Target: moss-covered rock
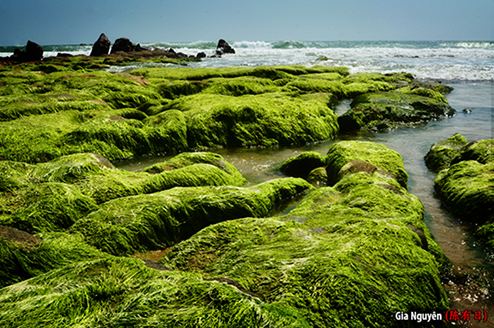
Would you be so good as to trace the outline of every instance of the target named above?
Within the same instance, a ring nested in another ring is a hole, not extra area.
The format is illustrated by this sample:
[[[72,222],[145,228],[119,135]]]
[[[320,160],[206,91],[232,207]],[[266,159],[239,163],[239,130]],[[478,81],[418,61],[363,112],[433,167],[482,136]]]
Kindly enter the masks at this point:
[[[68,228],[72,225],[79,219],[97,208],[94,199],[83,194],[79,189],[72,185],[63,183],[47,182],[48,183],[31,184],[27,186],[7,193],[0,194],[0,225],[12,227],[32,233],[48,231],[61,231]]]
[[[394,124],[411,124],[422,123],[451,116],[455,114],[455,110],[448,105],[444,97],[438,92],[420,88],[416,89],[410,88],[403,88],[392,92],[364,94],[354,99],[351,105],[351,109],[339,117],[338,121],[343,132],[344,131],[366,129],[377,131],[386,131],[393,127]]]
[[[451,210],[456,215],[470,222],[484,223],[494,219],[494,178],[492,173],[494,170],[494,161],[487,164],[482,164],[476,161],[463,161],[453,165],[448,169],[440,172],[435,180],[435,187],[436,191],[442,200]]]
[[[317,168],[325,166],[325,161],[324,156],[317,152],[309,151],[311,152],[304,152],[294,157],[290,158],[281,164],[278,168],[283,173],[288,176],[296,177],[307,178],[311,171]]]
[[[445,311],[448,307],[447,297],[439,282],[439,270],[447,261],[441,250],[433,240],[422,219],[423,207],[418,198],[410,194],[394,180],[383,178],[377,175],[361,172],[346,176],[333,188],[329,187],[317,189],[307,196],[286,216],[264,219],[249,218],[224,222],[209,226],[185,241],[177,245],[159,261],[163,264],[177,270],[200,273],[208,279],[234,280],[249,293],[255,295],[265,303],[295,309],[311,326],[324,327],[335,327],[402,326],[401,322],[388,320],[398,311]],[[426,245],[416,231],[420,231],[426,240]],[[433,322],[436,327],[445,322]]]
[[[353,172],[356,171],[369,171],[370,174],[379,168],[390,173],[403,188],[407,188],[408,175],[404,169],[403,164],[403,160],[399,154],[391,149],[382,144],[370,142],[354,141],[342,141],[331,145],[326,156],[328,179],[329,185],[334,185],[344,175],[344,171],[348,169]],[[357,166],[352,169],[349,167],[345,167],[350,161],[363,161],[373,165],[367,166]]]
[[[206,226],[217,222],[250,216],[259,217],[267,216],[284,202],[311,188],[310,184],[301,179],[287,178],[267,182],[250,188],[228,187],[212,187],[176,188],[152,194],[118,198],[100,205],[99,209],[89,214],[72,226],[71,231],[83,233],[87,242],[108,253],[121,255],[146,250],[165,248],[185,239]]]
[[[494,139],[484,139],[486,140],[474,141],[469,143],[462,148],[460,154],[452,160],[452,164],[467,160],[474,160],[482,164],[486,164],[494,161]]]
[[[247,95],[238,97],[200,94],[181,98],[170,104],[169,109],[177,109],[183,112],[187,120],[187,127],[188,145],[193,148],[216,147],[220,146],[235,147],[271,146],[301,144],[324,140],[334,137],[338,133],[337,117],[327,105],[325,99],[315,98],[305,100],[277,93],[273,94]]]
[[[441,141],[432,145],[429,151],[424,158],[427,166],[433,171],[437,172],[444,169],[449,167],[455,158],[459,156],[463,147],[469,143],[461,134],[456,134],[451,137],[443,141]]]
[[[80,218],[88,213],[97,209],[97,205],[113,199],[135,195],[152,193],[176,187],[215,186],[229,185],[234,186],[242,186],[247,183],[246,179],[238,172],[234,166],[226,162],[220,155],[208,153],[184,153],[161,165],[156,165],[146,171],[155,173],[140,172],[134,173],[117,169],[107,160],[98,154],[75,154],[61,157],[53,161],[34,165],[8,161],[0,161],[0,169],[5,174],[0,177],[0,185],[4,192],[0,194],[0,224],[17,228],[33,233],[47,231],[60,231],[69,228]]]
[[[306,180],[314,186],[317,187],[323,187],[327,186],[328,178],[327,172],[325,167],[319,167],[312,170],[307,177]]]
[[[4,287],[66,265],[71,263],[92,260],[107,257],[109,256],[91,246],[85,244],[81,236],[62,233],[45,233],[34,236],[26,232],[8,227],[0,226],[0,260],[2,263],[0,270],[0,288]]]
[[[433,169],[437,167],[443,168],[436,177],[434,186],[437,194],[454,215],[465,221],[482,225],[476,230],[476,235],[481,237],[486,243],[487,247],[490,251],[494,251],[494,181],[493,174],[494,170],[493,139],[469,142],[461,135],[457,134],[448,139],[434,144],[425,158],[429,168]]]
[[[225,185],[231,185],[240,186],[244,185],[248,182],[233,165],[225,161],[221,155],[209,152],[186,152],[173,157],[169,160],[164,162],[152,165],[141,171],[153,174],[158,174],[167,171],[172,171],[196,164],[208,164],[214,166],[232,176],[232,178],[237,180],[230,183],[225,183]]]
[[[0,320],[5,328],[30,327],[62,327],[75,326],[98,327],[120,327],[124,326],[141,327],[159,326],[166,327],[280,327],[308,327],[308,321],[294,309],[282,305],[266,303],[236,287],[235,282],[230,280],[203,280],[200,275],[163,269],[157,270],[146,267],[142,260],[110,257],[103,259],[73,264],[54,270],[29,280],[0,290]]]

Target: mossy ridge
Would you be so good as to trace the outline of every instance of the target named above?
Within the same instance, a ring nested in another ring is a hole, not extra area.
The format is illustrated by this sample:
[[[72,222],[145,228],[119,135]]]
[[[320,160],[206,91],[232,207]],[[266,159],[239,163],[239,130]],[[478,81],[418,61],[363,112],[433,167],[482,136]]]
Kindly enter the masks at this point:
[[[351,103],[351,109],[337,119],[343,131],[360,129],[379,130],[383,130],[394,129],[396,124],[415,124],[428,122],[432,120],[446,118],[454,115],[456,111],[448,105],[444,97],[439,93],[431,90],[419,89],[398,89],[398,90],[382,93],[370,93],[358,96]],[[431,94],[440,100],[415,94]]]
[[[1,120],[11,119],[25,115],[29,115],[74,109],[82,111],[99,110],[106,110],[105,105],[113,108],[122,108],[135,107],[155,99],[161,99],[160,95],[151,88],[146,88],[142,81],[131,75],[114,74],[107,72],[94,72],[90,74],[79,72],[57,72],[41,75],[34,84],[30,83],[30,85],[14,83],[7,88],[0,88],[0,92],[7,93],[9,97],[4,98],[0,103]],[[0,82],[6,79],[8,84],[13,79],[7,77],[0,77]]]
[[[269,219],[244,218],[210,225],[176,246],[159,261],[163,264],[179,270],[200,273],[209,279],[228,279],[236,281],[240,286],[269,304],[285,304],[296,309],[312,326],[335,327],[402,326],[401,321],[391,325],[389,320],[397,311],[442,312],[448,309],[447,295],[442,288],[439,278],[440,272],[446,270],[449,262],[433,239],[423,220],[423,206],[418,198],[410,194],[392,176],[377,170],[368,171],[347,171],[333,187],[315,189],[308,195],[287,215]],[[443,326],[446,322],[434,322],[431,326]]]
[[[356,141],[341,141],[330,146],[326,158],[328,177],[328,181],[330,185],[334,185],[338,180],[338,175],[341,169],[350,161],[359,160],[367,162],[393,174],[402,187],[407,188],[408,175],[404,169],[402,156],[395,151],[382,144],[372,142]]]
[[[323,198],[315,201],[321,208],[314,210],[304,206],[297,211],[298,206],[287,216],[274,219],[259,219],[249,218],[224,222],[209,226],[175,247],[159,261],[163,264],[181,270],[201,273],[210,279],[233,279],[248,291],[257,295],[267,303],[283,305],[296,308],[312,326],[329,327],[349,327],[390,326],[389,318],[399,311],[445,311],[448,307],[447,297],[440,284],[438,266],[433,256],[421,248],[420,238],[399,219],[362,218],[357,213],[349,214],[345,220],[330,214],[325,214],[326,191],[337,193],[333,188],[321,188],[308,195],[314,200],[318,196]],[[314,215],[320,215],[320,222],[309,221]]]
[[[233,78],[243,76],[253,76],[261,78],[268,78],[272,80],[287,78],[292,78],[297,75],[306,74],[333,73],[337,73],[344,76],[348,75],[348,67],[314,66],[310,68],[300,65],[284,65],[279,66],[262,66],[250,68],[246,67],[210,68],[187,68],[183,67],[179,68],[140,68],[131,71],[129,74],[143,76],[151,81],[158,81],[159,79],[174,80],[204,80],[212,78]]]
[[[182,114],[175,111],[147,119],[145,114],[136,109],[124,109],[109,111],[93,115],[76,111],[69,111],[21,118],[8,122],[0,122],[0,156],[5,159],[21,161],[30,163],[45,162],[68,154],[88,152],[100,154],[112,161],[126,158],[136,155],[154,153],[154,154],[175,153],[188,149],[187,144],[184,118]],[[36,144],[30,141],[37,140]]]
[[[337,134],[338,128],[335,115],[327,105],[327,98],[323,97],[304,100],[287,96],[283,94],[272,94],[248,95],[237,97],[200,94],[180,98],[170,104],[168,108],[183,111],[187,121],[188,146],[193,149],[221,147],[264,147],[310,143],[325,140],[333,137]]]
[[[451,137],[443,141],[441,141],[432,145],[429,151],[424,158],[426,164],[429,169],[435,172],[438,172],[444,169],[449,168],[454,159],[460,155],[462,148],[468,144],[468,141],[461,135],[457,133]]]
[[[302,179],[289,178],[267,182],[250,188],[232,187],[228,186],[218,187],[201,187],[187,188],[179,187],[151,194],[118,198],[100,205],[99,209],[89,214],[71,227],[71,232],[81,232],[85,237],[87,242],[108,253],[120,255],[168,247],[192,235],[209,224],[249,216],[261,217],[269,215],[271,211],[285,201],[313,187]]]
[[[95,201],[91,198],[85,195],[75,186],[63,183],[46,182],[48,183],[31,184],[26,187],[20,188],[8,193],[0,194],[0,225],[3,225],[19,229],[31,233],[35,233],[49,231],[62,231],[68,228],[72,225],[80,218],[97,208]]]
[[[486,223],[484,222],[494,220],[494,178],[492,173],[494,170],[494,161],[483,165],[476,161],[465,161],[452,165],[449,169],[441,171],[435,179],[435,188],[442,200],[451,210],[454,214],[471,222]]]
[[[96,209],[96,205],[116,198],[161,191],[175,187],[216,186],[226,185],[243,186],[247,181],[232,164],[226,163],[220,155],[208,153],[195,154],[185,153],[180,155],[179,159],[169,161],[178,167],[172,171],[163,171],[158,174],[151,175],[145,172],[134,173],[116,169],[108,160],[98,154],[75,154],[61,157],[51,162],[34,165],[7,161],[0,162],[0,168],[5,174],[0,177],[0,185],[5,192],[0,195],[0,223],[31,232],[56,231],[67,229],[84,214]]]
[[[22,241],[12,238],[5,237],[27,233],[10,228],[0,227],[0,257],[2,264],[0,271],[0,288],[4,287],[66,265],[72,263],[108,257],[108,255],[85,243],[80,235],[72,235],[65,233],[44,233],[33,236],[29,239],[24,237]]]
[[[85,115],[77,111],[63,112],[33,116],[24,117],[8,122],[0,122],[0,157],[6,159],[31,163],[44,162],[57,158],[65,154],[63,149],[64,145],[60,142],[60,135],[74,129],[86,120]],[[36,142],[31,142],[36,139]]]
[[[425,157],[426,164],[432,170],[442,169],[438,174],[434,182],[435,189],[442,201],[454,214],[463,220],[480,225],[475,234],[485,241],[487,249],[492,252],[494,248],[494,214],[494,180],[493,176],[494,166],[494,158],[493,151],[494,139],[475,141],[469,143],[462,135],[456,134],[449,138],[434,144]]]
[[[155,326],[172,327],[309,327],[307,321],[293,308],[276,304],[268,304],[242,292],[233,286],[215,281],[203,281],[199,275],[173,271],[158,271],[145,267],[142,261],[136,259],[120,258],[109,258],[73,264],[44,274],[27,281],[0,290],[0,319],[6,327],[33,326],[40,327],[65,327],[70,326],[115,327],[119,326],[148,327]]]
[[[493,176],[494,168],[494,162],[490,162],[483,164],[473,160],[466,160],[452,165],[450,168],[440,171],[435,180],[435,189],[444,204],[450,209],[453,214],[461,219],[471,223],[480,225],[475,234],[483,240],[488,251],[493,253],[494,249],[494,180]]]
[[[474,141],[469,143],[462,148],[459,156],[452,160],[452,164],[463,161],[468,160],[474,160],[482,164],[494,162],[494,139],[484,139],[486,140]]]
[[[187,166],[200,163],[212,165],[237,178],[241,181],[239,185],[247,184],[247,181],[233,165],[225,161],[221,155],[209,152],[187,152],[185,153],[179,154],[164,162],[152,165],[142,170],[142,172],[146,172],[152,174],[156,174],[165,171],[170,171],[186,167]]]

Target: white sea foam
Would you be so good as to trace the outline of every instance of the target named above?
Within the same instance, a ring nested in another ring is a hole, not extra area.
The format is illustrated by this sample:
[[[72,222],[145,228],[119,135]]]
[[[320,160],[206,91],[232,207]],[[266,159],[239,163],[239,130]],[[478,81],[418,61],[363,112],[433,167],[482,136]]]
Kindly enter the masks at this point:
[[[363,41],[359,42],[341,41],[312,41],[308,42],[294,41],[227,41],[236,50],[236,54],[225,55],[221,58],[206,58],[201,62],[188,64],[192,67],[216,67],[245,66],[249,67],[265,65],[304,65],[309,67],[314,65],[345,66],[349,67],[352,73],[361,72],[409,72],[419,79],[427,79],[449,81],[494,81],[494,42],[451,41],[421,42]],[[204,52],[208,55],[214,55],[217,41],[197,41],[195,42],[177,42],[143,43],[143,47],[167,49],[171,48],[189,55],[195,55],[200,52]],[[92,45],[63,45],[61,46],[42,46],[45,50],[45,56],[56,56],[58,52],[89,55]],[[11,55],[12,47],[0,47],[0,56],[6,57]],[[323,56],[329,59],[322,61],[316,59]]]

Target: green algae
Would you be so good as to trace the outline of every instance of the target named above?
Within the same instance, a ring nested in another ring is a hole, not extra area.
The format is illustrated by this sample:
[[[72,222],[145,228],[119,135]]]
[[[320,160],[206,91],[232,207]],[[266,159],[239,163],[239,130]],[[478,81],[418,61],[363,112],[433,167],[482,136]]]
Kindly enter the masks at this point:
[[[187,188],[179,187],[155,193],[115,199],[102,204],[97,211],[92,212],[72,226],[71,231],[81,233],[86,237],[86,242],[97,247],[106,252],[119,255],[154,249],[166,248],[190,236],[201,229],[210,224],[226,220],[252,216],[259,217],[266,216],[283,202],[312,187],[302,179],[288,178],[280,180],[276,180],[249,188],[229,187],[203,187]]]
[[[69,131],[84,122],[85,118],[83,114],[77,111],[69,111],[57,113],[24,117],[8,122],[0,122],[0,157],[10,160],[21,161],[30,163],[45,162],[64,155],[62,148],[63,146],[60,140],[60,134],[65,131]]]
[[[0,177],[0,184],[6,192],[1,199],[2,213],[13,216],[1,220],[7,220],[13,226],[29,231],[57,231],[68,227],[80,217],[79,212],[73,205],[87,202],[100,204],[112,199],[146,193],[151,193],[180,186],[186,187],[205,186],[209,185],[216,186],[226,185],[243,186],[247,181],[236,169],[219,155],[208,153],[185,153],[159,166],[154,166],[143,172],[134,173],[116,169],[108,160],[98,154],[76,154],[65,156],[50,162],[31,165],[14,162],[0,162],[0,169],[7,174]],[[64,220],[56,219],[55,213],[64,212],[64,205],[69,214],[60,215]],[[69,194],[77,201],[73,204],[69,202]],[[33,218],[24,220],[22,216],[27,214]],[[170,170],[166,167],[167,163],[176,169]],[[160,171],[157,167],[161,167],[165,169]],[[149,174],[148,171],[160,174]]]
[[[445,311],[448,307],[447,297],[439,282],[439,267],[446,261],[442,252],[432,239],[422,219],[423,208],[417,197],[409,194],[397,182],[361,172],[345,178],[334,187],[320,188],[309,194],[288,215],[265,219],[248,218],[223,222],[209,226],[176,246],[160,260],[162,264],[181,271],[200,273],[209,279],[228,279],[236,281],[243,288],[267,303],[294,308],[308,320],[310,326],[335,327],[399,326],[391,324],[389,320],[397,311]],[[420,238],[407,225],[417,226],[425,233],[430,244],[429,252],[425,249]],[[382,187],[391,184],[396,189]]]
[[[0,288],[13,284],[64,266],[71,263],[86,261],[106,257],[108,256],[95,248],[84,243],[82,237],[78,235],[72,235],[64,233],[45,233],[34,236],[22,231],[4,227],[0,227],[0,257],[2,264],[0,271]]]
[[[164,162],[149,166],[141,171],[153,174],[160,173],[164,171],[170,171],[183,168],[192,165],[201,163],[212,165],[231,175],[240,182],[231,185],[243,185],[247,183],[245,179],[232,164],[225,161],[221,155],[209,152],[195,152],[193,153],[182,153]]]
[[[449,167],[455,158],[459,156],[462,148],[468,144],[468,142],[461,134],[456,134],[451,137],[443,141],[441,141],[432,145],[429,151],[424,158],[427,165],[430,170],[437,172],[444,169]]]
[[[226,221],[208,226],[176,246],[161,259],[160,263],[177,270],[198,273],[209,279],[233,280],[249,293],[268,303],[295,309],[307,320],[310,326],[337,327],[400,326],[400,322],[390,323],[389,319],[398,311],[444,311],[448,309],[448,301],[439,279],[440,273],[446,270],[449,262],[433,239],[423,220],[424,209],[419,199],[409,193],[397,180],[394,175],[374,166],[376,170],[347,170],[333,187],[325,187],[314,190],[286,215],[273,218],[248,218]],[[350,151],[330,151],[334,163],[347,160]],[[379,151],[395,157],[391,150],[377,144]],[[364,150],[372,147],[371,143],[359,143]],[[433,325],[445,326],[444,321]],[[397,165],[403,170],[403,163]]]
[[[227,147],[262,147],[302,144],[324,140],[334,137],[338,131],[336,116],[328,107],[324,98],[317,98],[305,100],[276,93],[274,94],[248,95],[236,97],[217,95],[195,95],[181,98],[169,105],[169,109],[177,109],[183,112],[187,120],[187,128],[188,144],[190,148]]]
[[[30,185],[13,191],[9,193],[4,193],[0,195],[0,225],[3,225],[19,229],[30,233],[34,233],[48,231],[61,231],[68,228],[76,222],[79,218],[96,209],[96,202],[91,198],[82,194],[79,189],[69,184],[48,182]]]
[[[494,139],[484,139],[486,140],[475,141],[470,143],[466,145],[462,148],[459,156],[452,160],[452,164],[462,161],[467,160],[474,160],[482,164],[486,164],[494,161]]]
[[[204,281],[200,275],[173,271],[160,271],[147,268],[141,260],[120,258],[109,258],[68,265],[27,281],[0,290],[0,319],[5,327],[33,326],[40,327],[88,327],[120,327],[124,326],[141,327],[161,326],[166,327],[253,327],[258,326],[281,327],[309,327],[306,320],[293,309],[265,303],[241,291],[234,286],[216,281]]]
[[[369,93],[356,97],[351,104],[351,109],[337,119],[343,131],[363,129],[382,131],[393,129],[396,124],[413,124],[422,123],[451,116],[455,114],[455,110],[448,105],[444,97],[439,93],[431,90],[421,89],[399,89],[395,91],[383,93]]]
[[[309,68],[302,66],[263,66],[257,67],[208,68],[146,67],[119,74],[94,70],[88,70],[5,71],[0,74],[0,94],[5,95],[0,102],[0,119],[19,129],[0,133],[0,141],[4,138],[21,146],[0,153],[3,159],[32,162],[44,162],[67,154],[85,152],[98,153],[112,161],[145,154],[171,154],[183,151],[222,147],[269,147],[311,143],[333,138],[338,132],[341,123],[343,130],[365,128],[378,131],[392,129],[399,123],[417,123],[451,114],[443,96],[428,86],[413,81],[413,77],[405,73],[382,74],[378,73],[362,73],[350,75],[347,67],[316,66]],[[338,119],[330,111],[341,100],[356,97],[353,108]],[[81,113],[77,122],[62,126],[51,120],[70,121],[76,110]],[[26,119],[32,115],[37,118],[33,131],[25,132]],[[36,146],[25,145],[23,141],[29,139],[41,140]],[[89,59],[79,58],[66,60],[89,63]],[[28,150],[21,154],[22,147]]]
[[[486,248],[491,252],[494,248],[494,231],[493,227],[494,217],[494,181],[493,174],[494,168],[493,139],[481,140],[468,143],[466,139],[458,133],[453,136],[433,145],[425,158],[426,163],[431,170],[437,170],[442,169],[438,174],[434,182],[436,192],[442,201],[455,216],[472,224],[480,224],[475,233],[485,242]]]
[[[332,145],[329,149],[326,158],[328,177],[328,182],[332,185],[336,183],[341,169],[350,161],[359,160],[367,162],[393,174],[395,178],[401,186],[407,188],[408,175],[403,167],[403,160],[399,154],[391,149],[382,144],[370,142],[354,141],[342,141]]]
[[[153,153],[157,154],[166,153],[174,153],[183,150],[187,147],[186,135],[182,124],[184,121],[183,114],[172,112],[141,121],[137,119],[114,115],[113,110],[92,117],[77,111],[67,111],[57,113],[25,117],[8,122],[0,122],[0,156],[6,159],[34,163],[48,161],[64,155],[87,152],[97,153],[111,160],[122,159],[136,155]],[[119,109],[118,113],[128,117],[144,118],[144,114],[132,109],[123,111]],[[30,141],[37,140],[36,144]]]
[[[435,181],[435,187],[436,191],[443,201],[451,210],[456,215],[469,221],[481,223],[494,219],[494,190],[492,187],[494,183],[494,178],[492,174],[494,170],[494,163],[482,164],[476,161],[463,161],[453,165],[447,170],[440,171]]]

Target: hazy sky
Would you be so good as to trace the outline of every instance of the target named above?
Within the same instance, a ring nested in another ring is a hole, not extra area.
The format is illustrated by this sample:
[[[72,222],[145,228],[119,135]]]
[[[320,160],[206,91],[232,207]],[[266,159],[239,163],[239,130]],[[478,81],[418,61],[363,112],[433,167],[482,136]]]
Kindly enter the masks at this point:
[[[261,41],[284,40],[309,41],[356,40],[465,40],[494,41],[494,0],[293,0],[199,0],[182,1],[178,0],[86,0],[82,1],[68,0],[0,0],[0,45],[24,45],[29,39],[42,45],[92,43],[104,32],[112,41],[120,37],[128,37],[133,43],[160,42],[216,41],[221,38],[231,41]]]

